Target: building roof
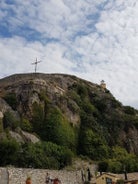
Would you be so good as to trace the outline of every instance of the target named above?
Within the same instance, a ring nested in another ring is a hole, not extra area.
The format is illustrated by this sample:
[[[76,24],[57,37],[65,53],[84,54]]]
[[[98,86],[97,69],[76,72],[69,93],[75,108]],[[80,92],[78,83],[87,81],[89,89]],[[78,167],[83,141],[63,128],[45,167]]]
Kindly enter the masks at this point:
[[[133,172],[135,173],[127,173],[127,175],[128,181],[132,181],[136,180],[137,182],[138,178],[138,172]],[[125,179],[125,178],[124,174],[118,174],[118,178],[119,177],[123,179]]]
[[[103,175],[98,175],[96,178],[96,179],[104,175],[106,175],[117,178],[124,179],[125,179],[125,175],[124,174],[120,174],[108,173],[104,172],[104,173],[101,174]],[[136,173],[127,173],[128,182],[129,181],[135,181],[133,180],[138,181],[138,172],[134,172]]]
[[[102,174],[97,176],[96,179],[104,175],[107,175],[113,177],[118,178],[118,174],[110,173],[105,172],[103,173]]]

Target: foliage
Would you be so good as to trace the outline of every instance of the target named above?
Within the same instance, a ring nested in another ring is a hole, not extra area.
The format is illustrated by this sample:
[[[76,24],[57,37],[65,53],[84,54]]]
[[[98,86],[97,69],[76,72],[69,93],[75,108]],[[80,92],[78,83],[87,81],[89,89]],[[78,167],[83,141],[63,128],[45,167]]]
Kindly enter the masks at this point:
[[[125,151],[127,150],[119,146],[114,146],[112,149],[112,158],[116,159],[121,161],[122,160],[128,156],[129,155],[127,151]]]
[[[18,102],[16,96],[16,94],[14,93],[10,93],[6,94],[4,98],[7,103],[15,110],[16,110]]]
[[[88,114],[84,111],[80,111],[82,112],[80,114],[82,127],[86,128],[90,128],[95,129],[99,128],[96,120],[93,115],[94,114]]]
[[[28,119],[24,118],[23,117],[21,121],[21,125],[20,125],[22,130],[30,132],[32,132],[33,127],[32,126],[32,125],[29,121]]]
[[[98,170],[101,172],[107,172],[108,170],[108,161],[104,160],[105,161],[100,161],[98,164]]]
[[[68,149],[62,146],[59,146],[55,144],[48,142],[37,143],[33,144],[34,143],[23,144],[21,145],[14,140],[10,140],[6,139],[2,141],[0,141],[0,148],[1,146],[0,153],[0,166],[13,165],[19,167],[25,167],[42,168],[55,169],[59,169],[64,167],[72,163],[72,161],[73,153]]]
[[[128,106],[124,106],[124,112],[127,114],[131,115],[135,115],[136,114],[136,110],[132,107]]]
[[[22,113],[21,119],[20,123],[12,111],[5,112],[3,120],[0,123],[0,132],[12,129],[15,130],[19,125],[23,131],[34,132],[39,136],[41,140],[46,141],[41,143],[33,144],[28,143],[21,146],[11,140],[12,141],[6,140],[8,142],[0,142],[3,148],[0,153],[1,154],[5,154],[4,160],[2,162],[3,165],[11,163],[15,165],[24,167],[47,168],[59,169],[71,163],[74,152],[75,153],[91,159],[99,161],[99,171],[122,172],[125,165],[127,172],[138,171],[138,159],[136,155],[131,154],[126,151],[124,142],[119,139],[120,132],[126,132],[126,137],[130,128],[138,128],[138,120],[137,111],[133,108],[129,106],[122,107],[122,104],[115,99],[107,89],[104,93],[98,85],[93,85],[77,78],[71,78],[75,81],[69,86],[64,95],[58,96],[51,92],[52,94],[47,93],[47,90],[37,90],[33,89],[26,98],[24,102],[18,100],[21,100],[15,97],[19,94],[11,93],[6,94],[4,98],[9,105],[20,114],[22,109],[18,110],[18,104],[25,103],[26,111]],[[73,126],[73,122],[68,122],[66,115],[66,109],[75,114],[80,115],[80,124]],[[32,95],[35,91],[39,100],[30,107],[29,95]],[[8,161],[6,154],[6,147],[8,144],[11,151],[10,159]],[[63,102],[65,109],[60,109]],[[27,114],[28,107],[31,114]],[[12,152],[15,147],[15,153]],[[7,137],[8,139],[8,132]]]
[[[124,167],[127,172],[129,172],[138,171],[138,165],[137,161],[138,159],[135,155],[131,154],[128,153],[125,149],[118,146],[116,146],[112,148],[112,155],[111,159],[107,159],[103,161],[99,162],[98,167],[99,167],[99,171],[103,172],[107,172],[120,173],[124,172]]]
[[[115,173],[119,173],[123,172],[123,166],[121,162],[117,160],[111,159],[109,159],[108,162],[108,172],[111,171],[109,172]]]
[[[81,105],[81,97],[80,97],[78,93],[77,95],[77,92],[72,90],[68,92],[70,93],[68,94],[71,99],[79,106]]]
[[[73,84],[72,89],[75,90],[78,95],[82,98],[86,97],[88,94],[87,87],[84,83],[80,82]]]
[[[62,114],[60,110],[57,108],[52,108],[47,115],[46,119],[45,128],[45,132],[46,140],[49,141],[50,141],[59,145],[62,145],[71,149],[74,150],[76,146],[76,137],[74,128],[70,125]]]
[[[47,142],[45,143],[44,141],[43,146],[44,150],[46,155],[49,156],[53,155],[54,158],[57,159],[60,164],[59,163],[60,168],[61,168],[72,163],[72,160],[73,154],[70,149],[63,147],[65,146],[61,146],[51,143],[53,142]]]
[[[126,123],[126,130],[128,130],[128,128],[133,126],[134,125],[138,130],[138,116],[133,116],[128,114],[124,116],[124,119]]]
[[[8,111],[4,113],[3,124],[4,129],[8,127],[12,129],[14,129],[18,127],[19,126],[19,122],[14,115],[14,114],[9,111]]]
[[[45,112],[44,111],[43,106],[35,102],[33,105],[33,111],[32,124],[35,132],[39,134],[40,134],[43,129],[43,124],[45,116]]]
[[[18,163],[17,161],[18,166],[23,167],[43,168],[52,169],[59,169],[66,166],[66,165],[71,164],[73,155],[71,151],[61,146],[59,146],[50,142],[44,142],[40,143],[31,144],[33,143],[31,143],[22,145],[22,150],[21,150],[19,155],[18,156]]]
[[[81,138],[80,145],[79,144],[80,153],[84,154],[88,156],[92,159],[95,160],[99,160],[105,158],[109,157],[108,156],[108,146],[107,146],[102,138],[103,137],[101,137],[95,133],[90,129],[86,129],[85,131],[82,131],[81,135],[80,133]]]
[[[99,99],[99,98],[94,101],[96,107],[99,111],[103,113],[103,111],[104,113],[107,107],[107,104],[105,100],[106,99]]]
[[[16,163],[16,159],[19,151],[20,149],[20,145],[14,140],[9,140],[5,139],[5,140],[0,141],[0,164],[1,166],[5,166],[10,164],[14,164]]]
[[[50,102],[49,97],[48,99],[47,95],[45,91],[41,91],[39,94],[39,96],[40,100],[45,102],[48,103]]]

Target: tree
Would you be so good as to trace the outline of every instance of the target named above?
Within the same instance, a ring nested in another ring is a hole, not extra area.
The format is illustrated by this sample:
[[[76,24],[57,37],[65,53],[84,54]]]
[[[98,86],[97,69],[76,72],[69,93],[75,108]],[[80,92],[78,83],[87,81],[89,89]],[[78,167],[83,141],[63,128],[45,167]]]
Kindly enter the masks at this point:
[[[15,164],[17,160],[17,156],[20,149],[20,145],[14,140],[9,140],[5,139],[5,140],[0,141],[0,164],[1,166],[5,166],[10,164],[14,165]]]
[[[59,145],[62,145],[71,149],[75,149],[76,145],[76,139],[75,132],[74,128],[70,125],[62,114],[60,110],[57,108],[52,107],[47,115],[45,122],[45,137],[47,141],[50,141]]]
[[[105,158],[109,157],[108,156],[108,147],[105,143],[104,140],[95,133],[90,129],[87,129],[83,131],[82,132],[80,135],[81,139],[80,143],[79,148],[81,148],[81,153],[86,155],[90,157],[91,159],[98,160]]]

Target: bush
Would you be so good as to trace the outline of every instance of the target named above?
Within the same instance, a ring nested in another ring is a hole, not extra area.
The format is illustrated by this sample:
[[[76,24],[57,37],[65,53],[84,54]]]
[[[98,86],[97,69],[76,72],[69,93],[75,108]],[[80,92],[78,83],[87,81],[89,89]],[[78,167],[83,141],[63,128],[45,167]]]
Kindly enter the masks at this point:
[[[106,99],[95,99],[94,103],[96,107],[101,113],[106,112],[104,111],[108,108],[107,107]]]
[[[98,163],[98,170],[101,172],[107,172],[108,170],[108,161],[102,161]]]
[[[14,93],[8,93],[10,94],[6,94],[6,97],[5,95],[4,99],[14,110],[16,110],[18,102],[17,104],[17,101],[16,94]]]
[[[124,106],[124,112],[127,114],[131,115],[135,115],[136,113],[134,108],[129,106]]]
[[[21,129],[25,131],[32,132],[33,128],[31,123],[30,123],[28,119],[23,118],[21,121]]]
[[[64,167],[68,165],[69,164],[71,164],[73,155],[71,151],[61,146],[59,146],[50,142],[41,142],[43,143],[38,143],[34,144],[30,143],[29,144],[25,144],[22,146],[22,150],[19,155],[18,158],[18,166],[23,167],[43,168],[50,169],[59,169]]]
[[[113,173],[121,173],[123,170],[123,166],[121,162],[116,160],[109,160],[108,165],[108,171],[112,172]]]
[[[40,132],[43,132],[43,126],[45,115],[44,108],[42,107],[43,106],[35,102],[33,105],[33,111],[32,124],[34,131],[40,135],[41,137],[42,133]]]
[[[62,114],[60,110],[58,108],[54,108],[54,106],[49,112],[47,115],[45,122],[45,140],[55,143],[59,145],[61,145],[71,149],[72,150],[74,150],[76,147],[76,143],[77,139],[75,134],[75,130],[69,123]]]
[[[9,111],[5,112],[3,120],[3,125],[4,129],[10,127],[8,128],[14,129],[18,127],[19,126],[19,122],[14,115],[14,114]]]
[[[109,150],[109,149],[107,145],[106,144],[106,143],[103,138],[100,137],[90,129],[85,129],[87,130],[83,130],[80,135],[81,139],[79,146],[80,153],[86,155],[90,158],[94,160],[100,160],[104,158],[107,158],[109,153],[108,154]]]
[[[14,165],[15,164],[17,160],[17,156],[20,149],[20,145],[14,140],[10,140],[4,139],[6,140],[0,141],[0,164],[1,166],[12,165],[10,164]]]
[[[127,151],[125,151],[127,150],[119,146],[114,146],[112,149],[112,158],[113,158],[120,161],[127,157],[129,155]]]

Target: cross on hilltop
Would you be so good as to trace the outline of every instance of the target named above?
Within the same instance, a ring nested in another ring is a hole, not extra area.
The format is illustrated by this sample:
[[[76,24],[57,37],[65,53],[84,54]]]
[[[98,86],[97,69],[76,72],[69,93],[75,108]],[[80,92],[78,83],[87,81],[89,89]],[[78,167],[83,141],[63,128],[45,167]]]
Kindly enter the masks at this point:
[[[35,65],[35,74],[37,70],[37,64],[43,61],[38,61],[36,57],[36,61],[31,64]]]

